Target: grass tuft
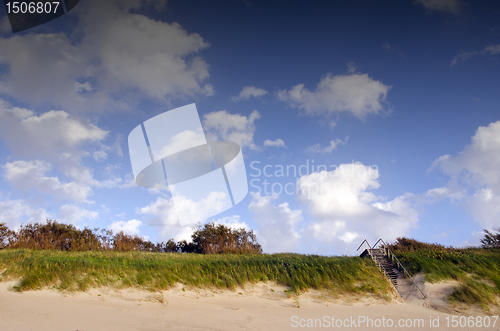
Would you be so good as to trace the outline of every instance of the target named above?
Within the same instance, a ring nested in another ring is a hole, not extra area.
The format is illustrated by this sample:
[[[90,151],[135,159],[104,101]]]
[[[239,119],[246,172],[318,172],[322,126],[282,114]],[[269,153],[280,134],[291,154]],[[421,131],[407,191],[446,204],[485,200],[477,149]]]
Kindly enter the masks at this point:
[[[92,252],[72,252],[48,250],[6,249],[0,251],[0,270],[4,270],[3,279],[20,279],[18,290],[23,291],[52,287],[66,291],[84,291],[94,287],[107,286],[118,288],[134,287],[151,291],[166,290],[178,283],[191,287],[235,289],[239,286],[262,281],[272,281],[288,287],[291,293],[297,294],[310,289],[323,289],[336,296],[343,295],[370,295],[387,299],[392,297],[393,289],[371,260],[354,257],[329,257],[310,255],[288,254],[264,254],[246,255],[238,254],[208,255],[169,253],[125,252],[102,251]]]

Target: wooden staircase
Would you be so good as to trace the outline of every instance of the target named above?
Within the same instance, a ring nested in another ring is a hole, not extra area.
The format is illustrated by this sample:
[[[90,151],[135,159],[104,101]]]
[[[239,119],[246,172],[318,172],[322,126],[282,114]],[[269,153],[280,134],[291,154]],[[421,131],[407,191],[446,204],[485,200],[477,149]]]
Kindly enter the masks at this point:
[[[379,268],[383,269],[384,272],[396,289],[398,288],[398,284],[399,272],[396,266],[392,264],[387,255],[386,255],[379,249],[371,249],[371,254],[375,259],[379,267]]]
[[[391,282],[401,297],[401,301],[403,301],[403,297],[398,287],[398,279],[401,279],[401,276],[409,279],[415,287],[422,295],[425,300],[426,296],[418,286],[410,275],[394,254],[389,248],[387,244],[381,239],[378,240],[374,246],[370,246],[367,240],[365,239],[358,248],[358,255],[361,250],[361,257],[369,256]]]

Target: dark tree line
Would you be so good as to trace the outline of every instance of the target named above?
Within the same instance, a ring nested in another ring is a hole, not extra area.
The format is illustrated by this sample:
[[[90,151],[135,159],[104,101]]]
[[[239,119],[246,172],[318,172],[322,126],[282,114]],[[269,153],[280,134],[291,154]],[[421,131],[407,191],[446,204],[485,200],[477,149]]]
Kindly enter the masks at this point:
[[[222,254],[226,253],[243,254],[247,253],[256,254],[262,253],[261,247],[258,243],[253,230],[233,229],[223,225],[217,225],[213,222],[195,227],[191,242],[184,241],[176,242],[172,239],[165,242],[155,244],[138,236],[131,236],[121,232],[115,234],[110,230],[96,228],[92,229],[87,228],[79,229],[72,225],[59,223],[48,219],[46,224],[35,223],[23,225],[16,231],[10,230],[4,223],[0,223],[0,249],[7,248],[48,249],[67,251],[101,251],[105,250],[122,251],[133,251],[210,254]]]

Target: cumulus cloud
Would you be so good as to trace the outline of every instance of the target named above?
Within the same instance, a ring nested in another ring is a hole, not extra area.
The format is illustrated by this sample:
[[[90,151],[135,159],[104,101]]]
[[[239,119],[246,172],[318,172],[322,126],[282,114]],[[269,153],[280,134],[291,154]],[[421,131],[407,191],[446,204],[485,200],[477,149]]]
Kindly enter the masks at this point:
[[[498,225],[498,220],[500,215],[500,174],[498,170],[500,167],[500,120],[489,124],[488,126],[480,126],[472,137],[472,143],[465,146],[463,150],[456,156],[448,155],[444,155],[435,160],[431,168],[431,170],[437,167],[450,176],[448,187],[451,192],[462,191],[466,189],[474,192],[465,196],[465,203],[469,212],[474,218],[483,228],[490,229]]]
[[[217,225],[223,225],[232,229],[233,229],[237,230],[242,228],[248,231],[251,230],[249,226],[244,222],[242,222],[239,215],[233,215],[229,217],[224,217],[213,222]]]
[[[160,226],[160,240],[167,240],[173,237],[177,240],[189,239],[193,231],[189,226],[181,226],[181,224],[187,224],[192,226],[198,223],[203,222],[210,216],[218,213],[222,210],[227,199],[226,194],[219,192],[211,192],[207,197],[195,202],[183,196],[176,196],[166,199],[158,196],[157,200],[146,206],[138,209],[138,214],[150,215],[149,225]]]
[[[265,140],[264,142],[264,146],[267,147],[275,147],[277,148],[282,147],[286,147],[284,141],[281,139],[277,139],[273,141],[271,140]]]
[[[30,206],[29,201],[21,199],[15,200],[5,199],[7,200],[0,201],[0,223],[5,223],[10,229],[14,230],[18,228],[22,223],[45,223],[46,219],[51,218],[45,209]]]
[[[463,62],[469,59],[474,56],[483,55],[481,56],[488,55],[496,55],[500,54],[500,44],[498,45],[492,45],[486,46],[483,50],[479,51],[464,52],[459,54],[451,60],[450,66],[454,66],[458,63]]]
[[[301,237],[298,228],[303,219],[301,210],[291,210],[288,203],[282,203],[278,205],[272,202],[279,198],[279,195],[265,196],[261,196],[260,193],[252,193],[252,200],[248,208],[254,215],[255,220],[258,226],[258,230],[256,232],[258,241],[266,253],[289,252],[293,252],[297,250]]]
[[[140,232],[139,228],[142,224],[142,222],[138,220],[134,219],[133,220],[125,221],[118,221],[114,222],[108,226],[108,229],[112,230],[115,234],[117,233],[122,232],[128,235],[135,236],[139,236]]]
[[[74,30],[79,32],[78,39],[73,39],[64,33],[47,33],[18,35],[8,38],[0,38],[0,63],[7,65],[9,69],[0,82],[0,92],[33,104],[47,104],[65,108],[70,111],[101,111],[107,109],[129,109],[129,103],[138,98],[145,97],[167,102],[172,98],[199,95],[210,95],[214,93],[213,87],[205,82],[209,75],[208,64],[197,54],[210,45],[197,33],[189,33],[178,24],[159,21],[131,12],[148,5],[164,5],[167,1],[149,1],[131,0],[126,2],[115,0],[109,1],[97,1],[80,5],[71,13],[78,16],[77,25]]]
[[[12,106],[0,99],[0,138],[12,152],[14,157],[29,158],[30,161],[19,160],[7,163],[3,166],[4,174],[4,179],[16,188],[26,191],[32,189],[44,194],[51,194],[59,198],[71,200],[77,202],[90,202],[86,199],[92,194],[92,187],[104,187],[109,188],[117,186],[121,181],[120,177],[107,172],[107,180],[101,181],[94,178],[92,170],[82,164],[81,159],[90,155],[96,160],[106,159],[108,147],[102,143],[107,136],[108,132],[89,122],[75,117],[64,111],[50,111],[37,115],[31,110]],[[56,176],[46,176],[46,173],[58,170],[65,176],[73,180],[64,183]]]
[[[415,0],[414,3],[418,5],[422,5],[429,11],[440,11],[449,13],[454,14],[460,14],[462,5],[460,0]]]
[[[247,86],[242,89],[238,96],[234,97],[231,98],[231,101],[235,102],[243,100],[249,100],[250,97],[259,97],[267,94],[268,93],[266,90],[252,86]]]
[[[315,91],[311,91],[304,87],[304,84],[300,84],[293,87],[289,90],[281,90],[278,94],[278,98],[293,107],[298,108],[303,110],[305,115],[314,116],[322,116],[326,117],[334,124],[331,116],[345,112],[350,113],[358,118],[363,119],[370,114],[380,114],[384,109],[383,103],[384,103],[388,92],[391,87],[371,78],[366,74],[355,73],[348,75],[339,75],[333,76],[329,74],[322,79],[317,86]]]
[[[66,224],[72,224],[74,225],[89,220],[96,220],[99,216],[99,212],[92,211],[73,205],[64,205],[60,208],[59,212],[60,218],[59,216],[59,221]]]
[[[238,114],[231,114],[224,110],[222,111],[212,112],[204,116],[203,127],[206,132],[208,140],[225,140],[237,143],[241,146],[256,150],[257,148],[253,141],[254,133],[256,129],[254,121],[260,118],[259,112],[255,110],[248,117]]]
[[[88,122],[71,117],[66,111],[50,111],[37,115],[31,110],[15,107],[11,107],[4,101],[0,99],[0,137],[12,151],[15,155],[27,157],[46,156],[58,155],[61,153],[73,152],[86,143],[97,143],[107,138],[108,132]]]
[[[15,188],[27,192],[31,190],[35,190],[40,193],[52,195],[60,199],[71,200],[77,202],[90,202],[86,199],[93,193],[91,187],[87,185],[75,182],[62,182],[56,177],[49,177],[44,174],[52,170],[52,166],[46,162],[38,160],[33,161],[20,161],[8,162],[2,167],[4,171],[4,179],[8,182]]]
[[[323,149],[319,143],[317,144],[306,147],[305,151],[307,152],[318,153],[330,153],[337,148],[339,144],[345,145],[350,137],[346,137],[345,141],[343,141],[339,139],[332,140],[330,141],[330,145],[324,148]]]
[[[200,128],[194,131],[192,130],[186,130],[179,133],[173,136],[168,140],[159,153],[160,157],[167,156],[184,150],[193,146],[197,146],[206,144],[206,139],[203,130]]]
[[[337,252],[353,254],[358,239],[366,238],[372,241],[382,237],[386,240],[393,240],[397,237],[407,235],[410,229],[416,226],[419,217],[411,204],[411,195],[398,196],[393,201],[385,201],[385,198],[377,196],[370,191],[379,188],[379,173],[376,167],[366,166],[359,162],[349,164],[342,164],[334,170],[317,172],[301,177],[298,182],[299,191],[298,199],[307,205],[309,213],[316,218],[308,223],[303,233],[314,245],[323,249],[327,247],[335,248]]]

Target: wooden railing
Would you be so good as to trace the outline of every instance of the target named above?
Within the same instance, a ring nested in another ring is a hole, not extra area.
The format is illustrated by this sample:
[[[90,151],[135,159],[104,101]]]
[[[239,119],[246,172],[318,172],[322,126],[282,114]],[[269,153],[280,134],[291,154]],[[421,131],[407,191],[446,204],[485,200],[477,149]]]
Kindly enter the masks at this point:
[[[365,239],[359,246],[357,250],[358,254],[359,255],[367,249],[369,253],[371,247],[367,240]],[[360,250],[361,248],[361,252],[360,254]]]
[[[360,254],[360,249],[362,254],[366,249],[370,257],[387,278],[390,280],[389,276],[386,272],[382,265],[378,260],[376,256],[372,253],[372,248],[367,240],[365,239],[360,245],[357,250],[359,256]],[[403,299],[402,295],[401,293],[395,284],[391,281],[394,287],[397,291],[401,298],[401,302]]]
[[[411,276],[397,258],[384,241],[380,238],[372,248],[372,249],[376,249],[378,244],[381,242],[383,244],[379,248],[384,255],[387,255],[388,258],[391,259],[392,263],[395,264],[395,260],[398,270],[403,270],[403,275],[404,277],[408,277],[415,286],[420,292],[425,300],[426,296],[423,292],[418,286]]]

